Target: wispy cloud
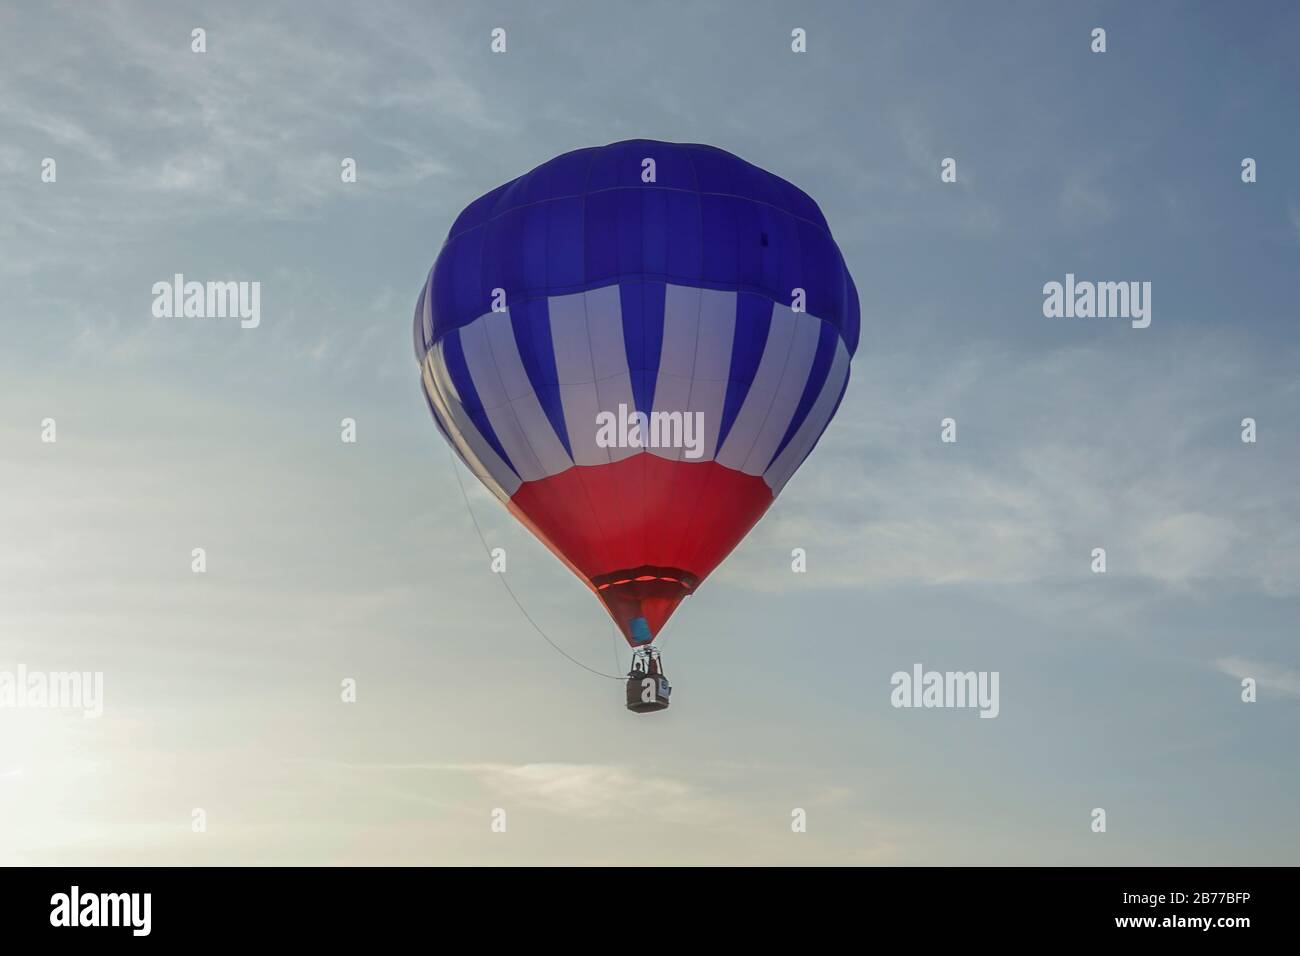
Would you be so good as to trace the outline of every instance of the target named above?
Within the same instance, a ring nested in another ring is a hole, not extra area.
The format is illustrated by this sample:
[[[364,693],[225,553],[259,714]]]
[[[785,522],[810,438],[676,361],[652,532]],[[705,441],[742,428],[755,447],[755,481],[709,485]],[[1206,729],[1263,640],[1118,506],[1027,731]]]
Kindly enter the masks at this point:
[[[1218,659],[1215,663],[1218,670],[1237,679],[1253,678],[1261,689],[1275,691],[1284,696],[1300,697],[1300,671],[1296,671],[1274,664],[1249,660],[1238,657],[1226,657]]]
[[[364,769],[384,771],[430,771],[468,775],[499,798],[512,798],[537,808],[559,814],[584,818],[622,818],[634,815],[649,819],[705,824],[725,818],[732,809],[723,799],[682,781],[662,776],[650,775],[626,766],[597,764],[537,763],[517,764],[485,762],[481,763],[426,763],[372,766]]]
[[[1066,225],[1072,227],[1098,227],[1108,224],[1116,215],[1117,204],[1098,182],[1090,176],[1076,173],[1066,180],[1060,196],[1060,211]]]
[[[877,356],[859,365],[848,397],[822,443],[723,573],[735,585],[763,588],[888,586],[895,584],[1021,583],[1073,576],[1088,569],[1092,547],[1107,548],[1109,574],[1150,580],[1167,587],[1251,588],[1274,596],[1300,593],[1300,512],[1291,489],[1294,449],[1274,447],[1267,456],[1239,440],[1239,416],[1224,410],[1223,395],[1251,394],[1253,408],[1284,408],[1287,380],[1260,380],[1251,357],[1225,341],[1186,348],[1159,379],[1145,373],[1143,357],[1121,344],[1020,355],[982,350],[953,365],[933,363],[928,355]],[[795,579],[767,548],[804,546],[811,554],[807,579]],[[957,421],[957,443],[940,444],[940,421],[947,416]],[[1235,493],[1233,476],[1248,467],[1253,477],[1250,496]]]
[[[0,97],[0,121],[23,143],[42,143],[61,163],[63,188],[94,184],[99,215],[120,207],[152,222],[225,213],[266,220],[308,214],[325,203],[411,188],[450,169],[444,157],[452,146],[471,149],[476,138],[501,126],[501,108],[489,109],[468,70],[456,68],[464,53],[434,31],[411,37],[406,30],[384,30],[385,8],[379,7],[355,26],[362,36],[338,32],[329,18],[287,21],[251,7],[238,11],[206,11],[198,18],[179,9],[156,12],[144,24],[125,3],[75,11],[84,29],[57,30],[47,21],[31,28],[66,33],[75,48],[53,80],[34,49],[11,48],[6,57],[18,64]],[[430,140],[415,129],[395,135],[392,117],[418,114],[421,127],[441,125],[442,135]],[[344,155],[359,159],[360,175],[350,190],[340,189],[339,164]],[[190,51],[190,29],[201,23],[207,33],[207,53]],[[119,72],[129,63],[135,82],[104,85],[101,77]],[[37,163],[39,156],[5,157],[5,165]],[[96,44],[83,43],[85,24],[93,24]],[[379,56],[355,56],[358,44],[368,44]]]

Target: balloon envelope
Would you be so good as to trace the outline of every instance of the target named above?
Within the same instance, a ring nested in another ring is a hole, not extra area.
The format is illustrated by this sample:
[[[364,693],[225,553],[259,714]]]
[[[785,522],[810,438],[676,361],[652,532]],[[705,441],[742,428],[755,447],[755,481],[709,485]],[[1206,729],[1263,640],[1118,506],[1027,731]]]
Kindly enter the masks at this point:
[[[475,200],[457,218],[420,294],[413,325],[425,399],[442,434],[483,484],[599,596],[633,647],[651,642],[678,605],[726,557],[764,513],[814,446],[843,398],[860,329],[857,291],[817,204],[792,184],[717,148],[701,145],[634,140],[563,154]]]

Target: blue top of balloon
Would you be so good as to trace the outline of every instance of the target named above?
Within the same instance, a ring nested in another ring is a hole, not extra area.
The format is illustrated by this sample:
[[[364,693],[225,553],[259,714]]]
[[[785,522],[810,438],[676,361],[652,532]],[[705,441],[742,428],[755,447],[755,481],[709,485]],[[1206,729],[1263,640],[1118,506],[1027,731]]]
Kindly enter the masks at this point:
[[[793,288],[805,289],[806,311],[834,327],[852,354],[859,339],[859,305],[856,289],[818,204],[796,186],[721,149],[705,145],[629,140],[565,153],[476,199],[458,216],[437,259],[420,302],[415,329],[418,358],[448,331],[464,326],[490,310],[494,289],[503,289],[511,312],[526,303],[615,284],[647,282],[754,293],[790,306]],[[647,160],[653,160],[653,182],[649,180]]]

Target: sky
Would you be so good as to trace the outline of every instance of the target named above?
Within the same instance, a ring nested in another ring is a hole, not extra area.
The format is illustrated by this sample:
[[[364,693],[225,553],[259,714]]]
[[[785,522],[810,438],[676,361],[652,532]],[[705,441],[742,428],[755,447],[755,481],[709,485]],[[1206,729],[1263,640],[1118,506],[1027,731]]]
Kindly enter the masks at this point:
[[[1300,152],[1300,8],[1288,3],[985,3],[578,2],[294,4],[4,3],[0,15],[0,671],[103,672],[103,714],[0,706],[0,864],[490,864],[1139,865],[1300,863],[1300,646],[1300,427],[1300,190],[1289,165]],[[598,601],[454,460],[421,399],[409,323],[420,285],[458,211],[478,196],[566,150],[640,137],[717,145],[792,181],[819,202],[859,288],[863,331],[844,403],[820,444],[754,532],[672,619],[660,641],[675,691],[670,711],[646,717],[624,711],[621,685],[574,666],[538,636],[491,571],[459,484],[529,616],[574,659],[617,675],[629,656]],[[152,285],[174,276],[261,282],[261,324],[154,317]],[[1000,713],[892,707],[890,675],[914,667],[1000,674]],[[1151,282],[1152,323],[1043,316],[1043,285],[1066,278]],[[342,158],[357,160],[357,182],[340,181]],[[341,419],[356,419],[357,442],[340,441]],[[791,549],[806,549],[807,573],[791,571]],[[943,159],[956,159],[957,182],[940,181]],[[807,53],[791,51],[792,29],[806,30]]]

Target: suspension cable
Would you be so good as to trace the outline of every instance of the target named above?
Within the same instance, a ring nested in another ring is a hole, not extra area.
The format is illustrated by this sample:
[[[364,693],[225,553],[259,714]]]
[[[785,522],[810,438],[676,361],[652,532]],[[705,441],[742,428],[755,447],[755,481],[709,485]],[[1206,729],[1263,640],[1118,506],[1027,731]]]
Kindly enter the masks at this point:
[[[509,583],[505,571],[497,575],[516,606],[535,631],[558,653],[577,666],[599,677],[620,681],[625,681],[625,676],[608,674],[591,667],[576,659],[549,637],[528,612]],[[490,558],[491,552],[479,522],[472,508],[468,494],[457,465],[457,457],[453,449],[448,446],[452,470],[474,528],[486,555]],[[618,649],[615,643],[615,653],[616,667],[618,662]]]

